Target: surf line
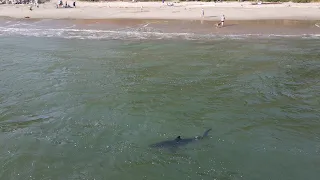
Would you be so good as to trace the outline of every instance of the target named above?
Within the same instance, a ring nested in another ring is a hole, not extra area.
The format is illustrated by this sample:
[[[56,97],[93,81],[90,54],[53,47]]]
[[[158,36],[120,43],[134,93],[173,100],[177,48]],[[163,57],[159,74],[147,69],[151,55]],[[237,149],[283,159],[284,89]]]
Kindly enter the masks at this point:
[[[320,25],[317,23],[314,25],[319,28],[320,28]]]
[[[154,22],[150,22],[142,25],[142,27],[146,27],[150,25],[151,24],[155,24],[160,23],[160,21],[156,21]]]
[[[150,24],[152,23],[148,23],[142,26],[145,27],[146,27]]]

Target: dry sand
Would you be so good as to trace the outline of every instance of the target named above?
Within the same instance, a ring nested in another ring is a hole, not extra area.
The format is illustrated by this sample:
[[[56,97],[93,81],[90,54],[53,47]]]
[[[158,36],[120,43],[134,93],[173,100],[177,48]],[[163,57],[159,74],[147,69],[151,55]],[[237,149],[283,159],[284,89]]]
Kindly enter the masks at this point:
[[[30,11],[28,7],[30,5],[0,5],[0,16],[4,17],[21,18],[29,17],[34,18],[65,19],[147,19],[179,19],[184,20],[188,19],[193,20],[201,19],[218,21],[223,13],[226,17],[226,20],[252,20],[275,19],[308,20],[320,20],[320,3],[314,3],[300,4],[292,3],[253,5],[249,2],[225,2],[221,3],[207,2],[188,2],[174,3],[174,6],[169,6],[165,3],[157,2],[138,2],[134,3],[130,2],[100,2],[96,3],[90,2],[77,2],[77,8],[56,8],[57,1],[53,1],[45,4],[40,4],[40,7]],[[205,17],[201,17],[201,9],[204,8]],[[73,3],[69,0],[70,5]]]

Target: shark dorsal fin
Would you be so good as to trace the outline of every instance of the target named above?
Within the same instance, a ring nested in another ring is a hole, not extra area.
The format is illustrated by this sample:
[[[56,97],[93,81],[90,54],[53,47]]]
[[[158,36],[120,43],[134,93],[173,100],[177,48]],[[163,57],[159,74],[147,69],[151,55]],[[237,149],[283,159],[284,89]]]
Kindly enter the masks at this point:
[[[177,141],[181,140],[181,136],[177,136],[175,140]]]

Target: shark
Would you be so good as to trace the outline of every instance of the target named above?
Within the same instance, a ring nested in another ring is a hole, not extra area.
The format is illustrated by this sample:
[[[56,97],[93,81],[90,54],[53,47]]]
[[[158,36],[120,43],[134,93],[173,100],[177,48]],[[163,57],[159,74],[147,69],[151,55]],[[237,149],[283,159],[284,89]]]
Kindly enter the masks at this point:
[[[171,150],[174,151],[179,147],[187,145],[191,143],[196,142],[205,138],[208,137],[208,133],[213,129],[210,128],[204,132],[202,136],[198,136],[190,138],[182,138],[181,136],[177,136],[175,139],[171,140],[167,140],[163,141],[153,144],[149,145],[149,147],[154,148],[160,148],[164,149],[166,148]]]

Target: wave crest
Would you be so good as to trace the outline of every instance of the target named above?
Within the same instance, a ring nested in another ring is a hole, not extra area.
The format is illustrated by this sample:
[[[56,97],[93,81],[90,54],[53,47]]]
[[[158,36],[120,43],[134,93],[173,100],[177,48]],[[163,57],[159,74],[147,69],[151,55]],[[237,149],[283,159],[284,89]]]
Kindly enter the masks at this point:
[[[175,32],[174,33],[164,32],[155,28],[150,27],[146,26],[142,26],[137,28],[128,28],[112,30],[86,29],[79,29],[74,25],[57,28],[49,28],[45,26],[40,26],[33,24],[20,23],[16,23],[0,27],[0,36],[6,36],[17,35],[37,37],[53,37],[71,39],[121,39],[174,39],[201,40],[211,40],[228,38],[229,39],[235,39],[258,38],[290,38],[294,37],[299,38],[320,39],[320,34],[306,34],[296,35],[274,34],[199,34],[195,33]]]

